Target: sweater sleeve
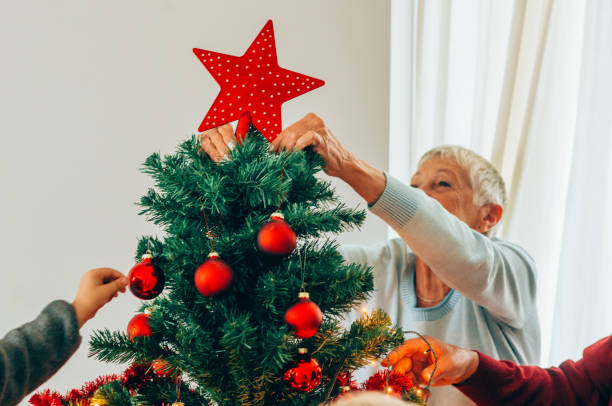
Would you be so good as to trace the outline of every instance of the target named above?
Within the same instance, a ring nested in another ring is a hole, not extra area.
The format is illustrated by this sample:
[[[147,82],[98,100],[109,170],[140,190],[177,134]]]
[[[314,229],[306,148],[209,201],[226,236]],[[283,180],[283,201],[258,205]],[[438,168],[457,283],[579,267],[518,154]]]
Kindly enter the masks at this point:
[[[472,229],[420,190],[404,184],[387,174],[387,184],[383,193],[370,209],[393,228],[417,256],[422,259],[445,284],[487,309],[490,314],[512,327],[521,328],[526,315],[534,310],[536,289],[535,264],[529,255],[520,247],[505,241],[488,237]]]
[[[533,366],[520,366],[508,361],[497,361],[479,352],[479,365],[477,370],[466,382],[455,386],[477,404],[486,406],[521,405],[561,405],[571,406],[608,404],[612,391],[612,336],[594,344],[585,350],[583,358],[577,362],[565,361],[560,367],[545,369]]]
[[[57,300],[47,305],[36,319],[9,332],[0,342],[0,404],[4,406],[16,405],[19,401],[49,378],[62,366],[77,349],[81,340],[79,335],[76,314],[72,305],[64,301]]]

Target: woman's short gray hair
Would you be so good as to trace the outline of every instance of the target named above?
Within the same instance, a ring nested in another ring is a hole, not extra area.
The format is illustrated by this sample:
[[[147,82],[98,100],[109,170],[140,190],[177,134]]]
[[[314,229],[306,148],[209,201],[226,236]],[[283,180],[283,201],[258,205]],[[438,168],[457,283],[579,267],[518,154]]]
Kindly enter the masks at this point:
[[[419,161],[419,165],[428,160],[435,157],[452,158],[466,171],[470,179],[474,197],[474,205],[481,206],[492,203],[497,204],[505,208],[506,204],[506,190],[504,181],[497,169],[487,160],[478,154],[464,147],[452,145],[444,145],[432,149],[424,154]]]

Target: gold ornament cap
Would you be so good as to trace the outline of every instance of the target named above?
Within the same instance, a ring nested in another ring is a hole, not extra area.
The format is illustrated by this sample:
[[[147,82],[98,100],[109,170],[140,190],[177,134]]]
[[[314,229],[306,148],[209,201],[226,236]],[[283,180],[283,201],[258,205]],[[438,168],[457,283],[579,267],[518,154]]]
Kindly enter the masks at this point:
[[[180,402],[176,402],[172,403],[172,406],[184,406],[184,403]]]
[[[149,259],[149,260],[153,258],[152,252],[148,251],[146,253],[142,255],[141,260],[144,261],[145,259]]]
[[[298,353],[301,354],[306,354],[308,353],[308,349],[306,348],[300,347],[302,348],[298,348]]]
[[[208,258],[211,259],[219,258],[219,254],[215,251],[213,251],[208,254]]]
[[[147,307],[146,309],[145,307],[144,313],[145,315],[150,316],[153,312],[153,308],[151,307]]]
[[[272,213],[270,217],[271,219],[276,220],[284,220],[284,215],[279,211],[275,211],[277,212]]]
[[[309,293],[307,292],[299,292],[298,297],[300,299],[309,299]]]

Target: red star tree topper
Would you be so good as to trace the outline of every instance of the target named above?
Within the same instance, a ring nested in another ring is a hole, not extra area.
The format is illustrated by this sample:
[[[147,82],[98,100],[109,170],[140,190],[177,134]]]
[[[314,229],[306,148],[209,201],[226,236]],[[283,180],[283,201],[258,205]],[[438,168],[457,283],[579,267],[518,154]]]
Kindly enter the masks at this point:
[[[200,132],[237,120],[244,111],[250,114],[253,124],[271,143],[282,130],[281,113],[281,104],[286,101],[324,85],[324,81],[279,67],[277,61],[272,20],[268,21],[244,54],[240,57],[194,48],[194,53],[222,88],[220,92],[199,127]]]

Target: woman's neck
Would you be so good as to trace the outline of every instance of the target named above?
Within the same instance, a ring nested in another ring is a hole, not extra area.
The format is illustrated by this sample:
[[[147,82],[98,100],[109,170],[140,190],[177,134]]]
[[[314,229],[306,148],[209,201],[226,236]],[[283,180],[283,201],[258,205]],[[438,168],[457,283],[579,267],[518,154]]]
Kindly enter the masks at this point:
[[[420,258],[416,257],[415,278],[415,293],[417,297],[417,307],[433,307],[439,304],[446,296],[449,292],[450,288],[442,282]]]

